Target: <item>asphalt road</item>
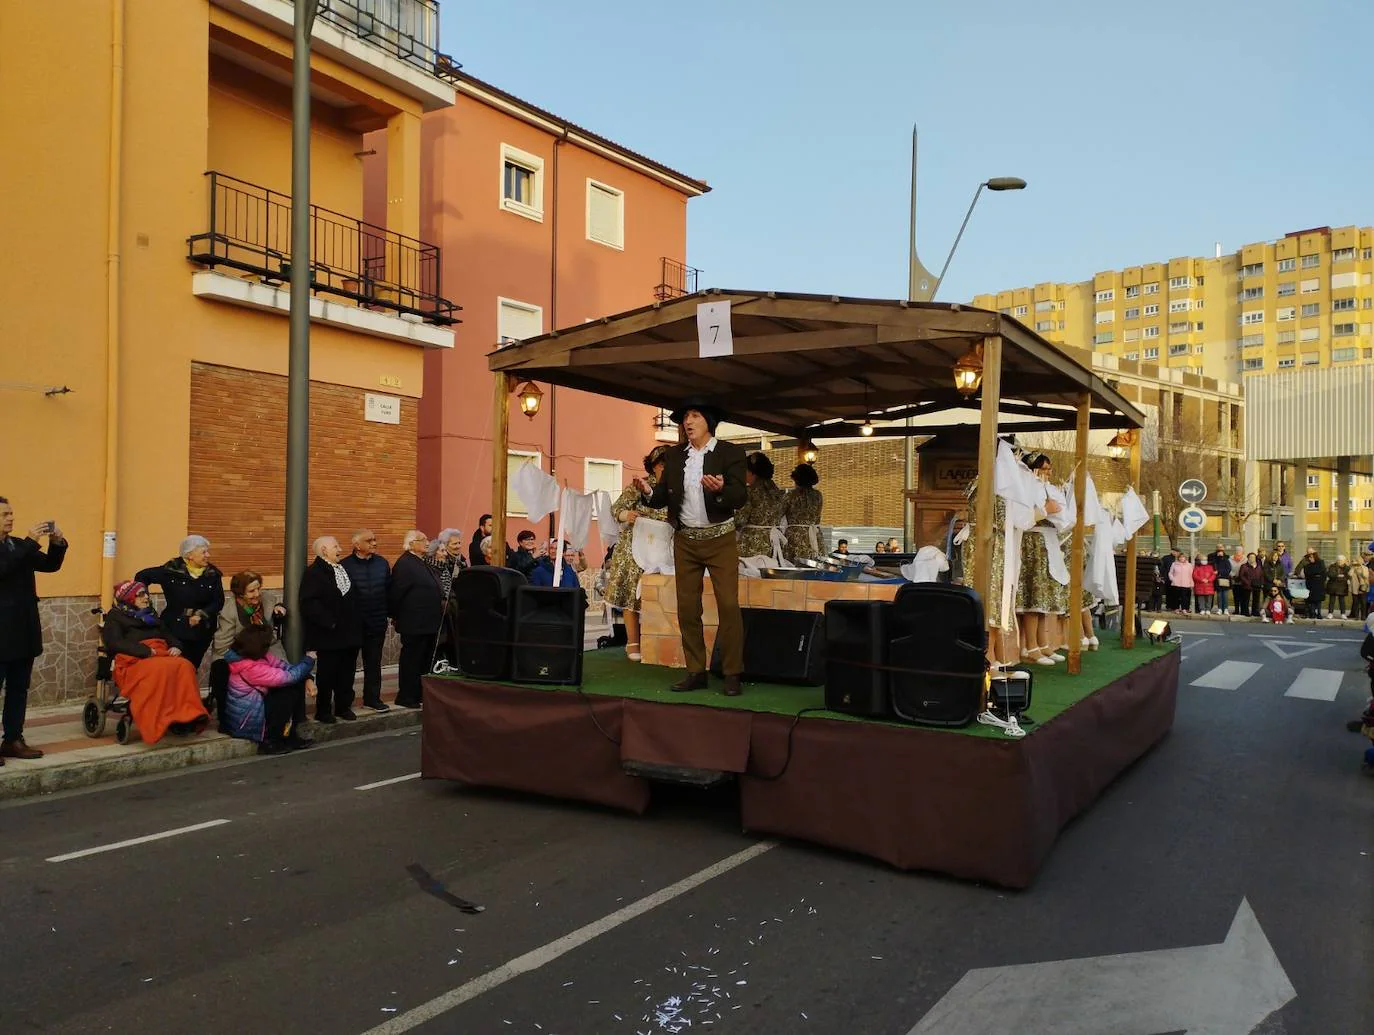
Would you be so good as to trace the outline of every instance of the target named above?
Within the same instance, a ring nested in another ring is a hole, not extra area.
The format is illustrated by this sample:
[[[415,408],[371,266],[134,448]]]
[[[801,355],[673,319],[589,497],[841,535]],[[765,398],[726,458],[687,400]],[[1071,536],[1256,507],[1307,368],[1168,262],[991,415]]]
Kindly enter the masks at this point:
[[[345,742],[287,758],[256,759],[0,808],[0,1032],[368,1033],[384,1025],[436,1035],[710,1032],[908,1035],[969,970],[1132,953],[1109,995],[1161,962],[1168,977],[1138,993],[1169,999],[1182,973],[1214,999],[1220,979],[1196,959],[1163,952],[1221,943],[1246,902],[1297,997],[1258,1026],[1232,1027],[1216,1017],[1151,1030],[1139,997],[1125,997],[1102,1034],[1182,1032],[1367,1035],[1374,1027],[1374,784],[1358,772],[1363,741],[1343,728],[1369,696],[1355,632],[1185,622],[1183,679],[1175,731],[1064,833],[1034,888],[1018,893],[892,870],[856,857],[742,836],[729,794],[662,792],[647,817],[410,780],[354,789],[418,772],[418,738],[412,731]],[[984,1004],[960,1020],[922,1030],[1057,1035],[1068,1026],[1011,1024],[998,1004]],[[1084,989],[1052,967],[1038,991],[1048,1012]],[[468,914],[416,884],[413,863],[484,912]],[[47,861],[112,843],[219,821],[182,834],[55,862]]]

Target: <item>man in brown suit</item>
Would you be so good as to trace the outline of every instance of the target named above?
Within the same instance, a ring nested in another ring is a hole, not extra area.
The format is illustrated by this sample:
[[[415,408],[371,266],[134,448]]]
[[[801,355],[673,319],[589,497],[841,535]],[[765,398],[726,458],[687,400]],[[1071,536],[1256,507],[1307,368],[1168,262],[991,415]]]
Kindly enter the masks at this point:
[[[734,515],[746,502],[746,453],[741,447],[713,437],[722,415],[711,406],[690,402],[672,414],[673,421],[681,426],[688,441],[664,453],[664,472],[653,491],[643,477],[634,481],[650,508],[668,508],[669,523],[675,528],[674,555],[678,616],[687,676],[669,689],[683,693],[708,687],[703,621],[703,573],[709,571],[718,613],[718,633],[725,677],[724,694],[739,696],[743,669],[743,629],[739,601],[739,563]]]

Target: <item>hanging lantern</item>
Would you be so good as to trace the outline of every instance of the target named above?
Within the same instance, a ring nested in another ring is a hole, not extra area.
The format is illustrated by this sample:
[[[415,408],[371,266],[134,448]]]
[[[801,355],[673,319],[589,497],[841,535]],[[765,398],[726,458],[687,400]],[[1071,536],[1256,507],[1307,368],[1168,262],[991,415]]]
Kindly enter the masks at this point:
[[[874,427],[870,420],[866,420],[860,429],[860,433],[865,437],[871,437],[874,433]]]
[[[517,394],[521,411],[527,418],[532,418],[539,412],[544,393],[533,382],[527,381],[517,389]]]
[[[1128,457],[1134,440],[1134,432],[1128,429],[1118,432],[1108,443],[1108,454],[1115,459],[1124,459]]]
[[[982,343],[974,346],[954,364],[953,373],[955,387],[964,396],[971,396],[977,392],[981,384],[983,369]]]
[[[818,456],[818,452],[815,444],[807,440],[802,447],[802,459],[804,463],[810,464],[814,464]]]

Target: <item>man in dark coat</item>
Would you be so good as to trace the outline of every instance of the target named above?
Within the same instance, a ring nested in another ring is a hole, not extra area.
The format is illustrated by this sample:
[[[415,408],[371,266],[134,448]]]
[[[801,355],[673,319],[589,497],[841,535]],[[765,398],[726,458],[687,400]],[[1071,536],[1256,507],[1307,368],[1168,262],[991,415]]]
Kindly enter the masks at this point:
[[[363,705],[379,713],[390,709],[381,699],[381,666],[388,619],[388,595],[391,573],[390,564],[376,551],[377,539],[371,530],[364,529],[354,532],[352,539],[352,552],[340,562],[348,574],[357,595],[362,621]]]
[[[438,571],[423,558],[428,540],[419,530],[411,530],[404,539],[404,551],[394,564],[389,597],[389,609],[392,621],[401,642],[396,705],[408,708],[420,708],[422,704],[422,678],[434,663],[439,629],[444,621],[445,597]]]
[[[491,514],[484,514],[480,517],[469,546],[469,561],[472,566],[478,566],[487,563],[481,551],[481,543],[484,538],[491,535],[493,528],[493,519]]]
[[[670,688],[682,693],[705,688],[708,684],[703,621],[703,573],[709,571],[719,619],[718,632],[727,697],[740,695],[743,669],[743,629],[738,597],[739,562],[734,516],[747,500],[745,451],[737,445],[715,439],[714,432],[723,415],[712,406],[692,401],[674,412],[671,419],[682,427],[688,441],[665,452],[663,475],[652,489],[644,478],[634,479],[649,508],[667,508],[669,521],[674,529],[674,558],[678,616],[687,676]]]
[[[332,725],[339,719],[353,722],[357,717],[353,710],[353,680],[363,636],[362,617],[357,594],[346,571],[340,563],[342,551],[336,538],[326,536],[315,541],[316,558],[302,576],[299,598],[306,648],[317,653],[316,683],[317,687],[316,721]]]
[[[35,572],[57,572],[62,566],[68,545],[57,525],[50,521],[35,525],[24,539],[13,538],[14,512],[7,499],[0,497],[0,691],[3,695],[3,737],[0,741],[0,766],[5,758],[34,759],[42,757],[43,752],[26,744],[23,734],[33,663],[43,650]],[[45,536],[48,540],[46,553],[38,542]]]

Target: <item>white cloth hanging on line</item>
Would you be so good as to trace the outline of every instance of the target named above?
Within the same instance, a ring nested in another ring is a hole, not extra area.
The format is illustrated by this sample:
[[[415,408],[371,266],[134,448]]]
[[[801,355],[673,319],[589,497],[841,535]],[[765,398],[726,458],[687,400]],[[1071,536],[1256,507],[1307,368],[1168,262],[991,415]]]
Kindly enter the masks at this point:
[[[613,501],[609,492],[601,490],[592,493],[594,509],[597,516],[597,524],[603,548],[608,549],[614,546],[620,536],[620,526],[611,510]]]
[[[1140,528],[1150,521],[1152,517],[1133,487],[1128,487],[1122,501],[1122,522],[1128,538],[1135,535]]]
[[[538,522],[557,508],[559,503],[559,493],[556,479],[542,470],[538,465],[531,461],[523,464],[511,478],[511,486],[522,503],[531,522]]]
[[[564,531],[561,538],[574,548],[579,550],[585,548],[590,530],[593,508],[593,496],[565,488],[562,493],[560,517],[564,525]]]

